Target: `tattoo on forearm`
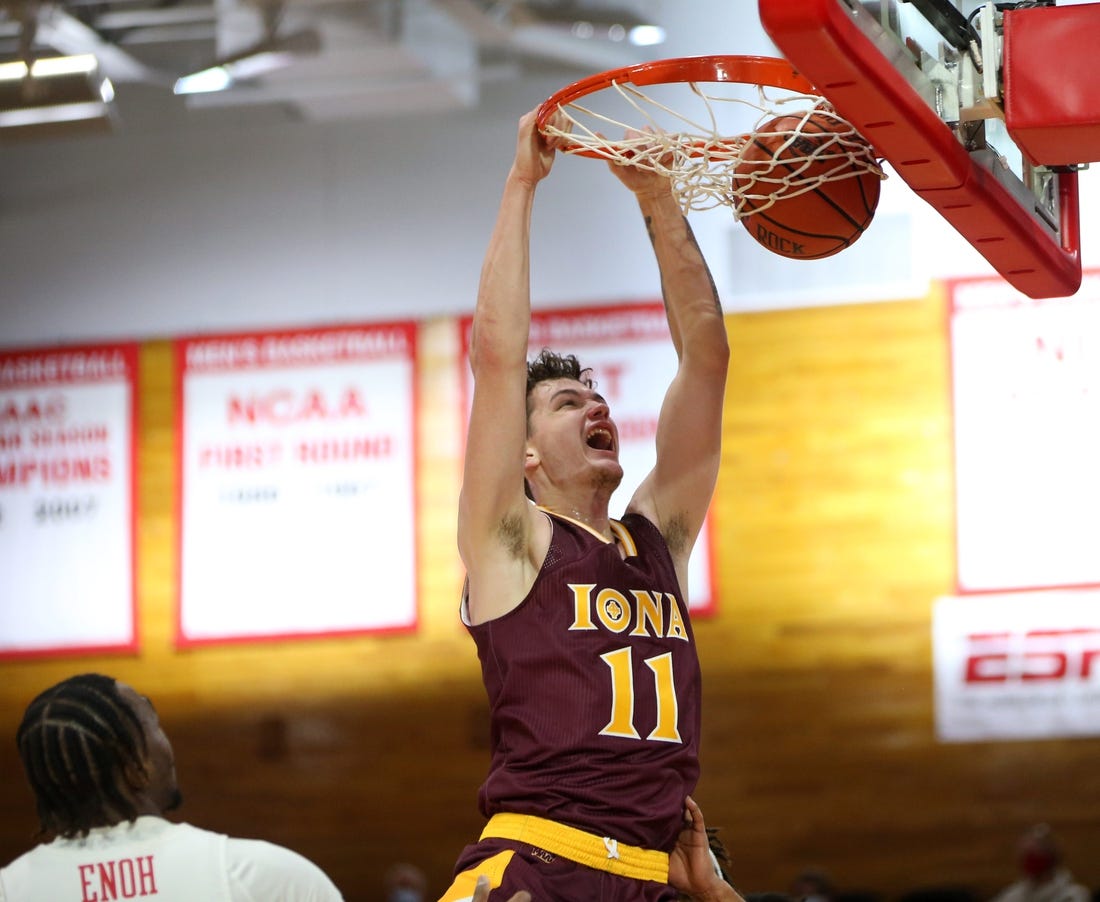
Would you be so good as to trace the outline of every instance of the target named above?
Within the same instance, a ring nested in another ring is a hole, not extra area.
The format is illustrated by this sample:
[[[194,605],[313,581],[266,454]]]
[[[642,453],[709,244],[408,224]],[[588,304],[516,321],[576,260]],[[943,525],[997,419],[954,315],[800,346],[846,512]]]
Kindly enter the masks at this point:
[[[712,274],[700,249],[696,238],[689,222],[684,216],[684,223],[688,239],[699,254],[702,265],[707,277],[716,309],[720,314],[723,313],[720,300]]]
[[[653,225],[653,218],[649,215],[644,215],[644,222],[646,231],[652,246],[656,249],[656,232]],[[662,300],[667,311],[668,304],[667,291],[663,273],[661,273],[661,286]]]
[[[685,215],[683,221],[687,238],[698,254],[709,284],[715,308],[720,315],[723,311],[713,276],[706,262],[690,224]],[[644,215],[644,221],[646,230],[652,245],[656,248],[656,233],[651,215]],[[667,308],[667,293],[662,274],[661,284],[662,296]]]

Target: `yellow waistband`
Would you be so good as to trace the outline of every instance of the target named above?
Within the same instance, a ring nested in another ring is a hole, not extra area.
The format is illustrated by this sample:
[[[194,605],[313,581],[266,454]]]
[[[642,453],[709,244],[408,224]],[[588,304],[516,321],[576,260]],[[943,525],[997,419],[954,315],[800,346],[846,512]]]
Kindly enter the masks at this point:
[[[510,813],[494,814],[481,834],[481,838],[501,838],[527,843],[588,867],[627,877],[664,883],[668,882],[669,857],[667,853],[628,845],[536,816]]]

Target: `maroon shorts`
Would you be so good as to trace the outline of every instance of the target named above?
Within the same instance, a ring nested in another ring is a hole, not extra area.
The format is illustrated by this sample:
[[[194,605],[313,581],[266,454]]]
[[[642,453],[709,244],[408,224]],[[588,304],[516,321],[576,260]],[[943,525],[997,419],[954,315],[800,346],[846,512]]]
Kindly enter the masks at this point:
[[[455,868],[455,880],[438,902],[462,902],[472,895],[477,875],[484,874],[490,878],[490,902],[507,902],[513,894],[522,890],[530,892],[535,902],[677,902],[681,898],[677,890],[664,883],[621,876],[586,866],[526,843],[500,838],[487,838],[468,846],[462,851]]]

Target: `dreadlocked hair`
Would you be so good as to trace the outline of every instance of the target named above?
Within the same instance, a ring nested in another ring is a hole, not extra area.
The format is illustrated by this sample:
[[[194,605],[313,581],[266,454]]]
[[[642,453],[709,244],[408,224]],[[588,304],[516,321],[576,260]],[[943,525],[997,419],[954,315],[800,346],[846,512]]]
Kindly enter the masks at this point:
[[[126,770],[145,773],[146,740],[140,720],[119,692],[114,678],[93,673],[70,677],[38,695],[28,707],[15,737],[29,784],[34,791],[41,835],[49,833],[68,838],[87,835],[91,828],[137,818],[136,808],[124,790]]]
[[[733,881],[730,875],[732,861],[728,851],[719,836],[719,828],[707,826],[706,831],[709,849],[713,859],[717,875],[729,885],[733,887]],[[691,902],[692,897],[680,892],[679,902]],[[781,900],[773,900],[773,902],[781,902]],[[790,900],[782,900],[782,902],[790,902]]]
[[[732,861],[728,851],[719,836],[719,827],[706,827],[709,848],[717,863],[721,877],[732,886],[733,882],[730,876]]]

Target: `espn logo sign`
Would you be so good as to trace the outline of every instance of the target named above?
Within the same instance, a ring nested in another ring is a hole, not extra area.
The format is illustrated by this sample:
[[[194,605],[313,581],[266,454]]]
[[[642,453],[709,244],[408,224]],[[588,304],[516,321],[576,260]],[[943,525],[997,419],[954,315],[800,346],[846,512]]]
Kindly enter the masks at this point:
[[[1100,671],[1100,628],[1080,627],[1065,629],[1032,629],[1020,632],[1005,631],[989,633],[972,633],[966,636],[968,651],[966,658],[964,682],[968,684],[1023,682],[1087,681]]]
[[[932,625],[937,735],[943,741],[972,741],[1100,736],[1100,588],[939,598],[935,605]]]

